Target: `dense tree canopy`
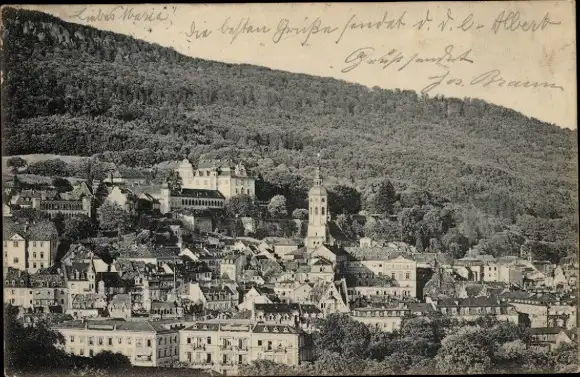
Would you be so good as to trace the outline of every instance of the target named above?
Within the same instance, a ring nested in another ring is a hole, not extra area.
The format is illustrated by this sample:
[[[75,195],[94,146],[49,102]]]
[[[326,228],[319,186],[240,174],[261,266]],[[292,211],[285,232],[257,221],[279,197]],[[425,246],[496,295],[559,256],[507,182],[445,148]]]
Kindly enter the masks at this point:
[[[389,334],[376,329],[369,330],[364,324],[355,321],[347,315],[334,314],[321,321],[320,333],[314,333],[315,361],[292,367],[261,360],[241,368],[242,375],[390,375],[413,374],[528,373],[571,371],[578,367],[577,344],[563,345],[553,351],[531,346],[529,330],[513,323],[499,321],[493,317],[482,317],[478,320],[465,322],[438,314],[419,317],[405,317],[399,330]]]
[[[449,252],[461,257],[467,245],[498,256],[515,252],[523,237],[531,241],[524,245],[536,256],[554,261],[577,252],[577,131],[560,128],[480,100],[421,96],[412,91],[374,89],[333,79],[296,74],[245,65],[233,65],[186,57],[171,49],[136,40],[132,37],[65,22],[43,13],[4,8],[2,13],[4,32],[2,62],[3,71],[2,100],[4,153],[10,155],[46,153],[86,157],[68,164],[56,159],[29,163],[27,172],[52,177],[74,176],[90,180],[107,175],[107,163],[148,168],[163,162],[204,157],[243,160],[251,173],[257,175],[256,192],[259,201],[268,201],[280,194],[286,198],[286,213],[307,207],[307,191],[313,180],[316,153],[321,152],[324,157],[320,164],[325,184],[333,197],[331,213],[347,215],[358,212],[361,204],[371,213],[398,215],[398,226],[381,218],[375,223],[348,222],[352,234],[361,234],[361,226],[377,239],[406,241],[422,250]],[[160,170],[155,172],[155,181],[180,187],[178,178]],[[507,238],[494,233],[507,231],[514,224],[517,228]]]

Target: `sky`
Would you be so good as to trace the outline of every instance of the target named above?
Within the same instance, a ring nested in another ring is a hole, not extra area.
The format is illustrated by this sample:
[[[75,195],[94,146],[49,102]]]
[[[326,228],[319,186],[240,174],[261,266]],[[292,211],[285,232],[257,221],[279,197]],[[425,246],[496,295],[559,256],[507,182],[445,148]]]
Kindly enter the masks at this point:
[[[231,4],[197,5],[179,4],[109,5],[38,5],[21,7],[47,12],[68,21],[128,35],[174,49],[188,56],[231,63],[253,64],[281,70],[335,78],[372,87],[408,89],[428,94],[462,98],[478,98],[519,111],[526,115],[567,128],[577,128],[575,10],[573,1],[493,2],[448,3],[442,2],[387,3],[287,4]]]

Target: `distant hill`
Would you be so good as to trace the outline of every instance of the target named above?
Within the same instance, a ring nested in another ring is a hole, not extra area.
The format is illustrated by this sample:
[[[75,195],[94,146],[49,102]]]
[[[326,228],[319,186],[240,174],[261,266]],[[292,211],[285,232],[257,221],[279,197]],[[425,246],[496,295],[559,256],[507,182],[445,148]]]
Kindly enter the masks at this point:
[[[374,180],[388,178],[406,185],[415,185],[456,203],[471,203],[488,213],[514,221],[519,214],[528,214],[541,218],[560,218],[575,213],[577,206],[577,130],[564,129],[525,116],[515,111],[473,99],[427,98],[410,91],[372,89],[334,79],[277,71],[256,66],[228,64],[186,57],[172,50],[126,36],[66,22],[44,13],[5,8],[2,15],[4,28],[2,52],[3,84],[2,132],[5,155],[40,153],[86,156],[98,155],[101,159],[133,166],[150,166],[167,160],[196,159],[201,155],[242,159],[267,179],[274,180],[287,173],[312,177],[316,152],[322,152],[323,171],[365,191]]]

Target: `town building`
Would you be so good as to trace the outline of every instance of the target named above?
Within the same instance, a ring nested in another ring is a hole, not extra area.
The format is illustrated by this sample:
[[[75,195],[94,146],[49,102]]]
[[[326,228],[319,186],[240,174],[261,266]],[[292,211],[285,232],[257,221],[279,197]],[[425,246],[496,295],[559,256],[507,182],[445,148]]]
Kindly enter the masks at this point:
[[[67,217],[72,217],[80,215],[91,217],[92,213],[93,195],[86,183],[82,182],[75,186],[72,191],[68,192],[58,193],[54,195],[48,196],[46,191],[41,191],[40,197],[36,196],[32,198],[32,208],[37,209],[54,217],[58,214]]]
[[[386,332],[392,332],[400,329],[403,317],[410,314],[410,310],[402,305],[391,307],[365,307],[353,309],[351,313],[351,318],[372,328]]]
[[[27,271],[33,273],[42,269],[52,267],[58,246],[58,234],[55,225],[49,221],[42,221],[32,224],[19,224],[12,221],[5,221],[3,231],[3,248],[4,254],[3,261],[4,271],[9,267]]]
[[[180,331],[180,361],[188,363],[194,368],[211,369],[229,375],[237,374],[241,365],[246,365],[258,360],[267,360],[292,366],[298,366],[304,361],[312,360],[312,350],[308,347],[307,334],[290,325],[271,325],[240,319],[238,320],[219,320],[198,322]]]
[[[176,170],[182,179],[182,184],[184,189],[193,189],[219,191],[226,199],[240,195],[248,195],[251,197],[255,197],[255,179],[248,174],[245,168],[241,163],[234,165],[228,162],[212,161],[200,161],[196,169],[194,169],[191,163],[185,158]]]
[[[62,334],[65,342],[63,347],[66,352],[80,356],[91,357],[103,351],[118,353],[127,356],[133,365],[137,366],[160,367],[168,367],[179,358],[179,335],[177,329],[154,321],[91,320],[74,320],[55,325],[54,329]]]

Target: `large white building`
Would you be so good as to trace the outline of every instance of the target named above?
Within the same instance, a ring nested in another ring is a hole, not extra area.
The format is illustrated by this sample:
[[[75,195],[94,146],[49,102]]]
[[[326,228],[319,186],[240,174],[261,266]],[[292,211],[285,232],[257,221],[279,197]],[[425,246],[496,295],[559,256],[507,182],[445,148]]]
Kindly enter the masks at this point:
[[[255,179],[248,174],[244,166],[240,163],[234,166],[228,163],[223,163],[219,161],[201,161],[195,169],[187,159],[184,159],[176,170],[182,179],[183,188],[190,189],[217,190],[227,199],[236,196],[245,194],[254,197],[255,195]]]
[[[8,223],[6,220],[3,232],[3,261],[4,273],[6,273],[6,268],[11,267],[23,271],[34,273],[41,269],[47,268],[53,265],[58,245],[58,234],[55,226],[51,222],[43,221],[31,225],[25,224]]]
[[[297,367],[302,361],[311,360],[311,352],[305,339],[305,334],[294,326],[280,324],[274,325],[239,319],[237,320],[213,320],[198,322],[189,327],[179,331],[180,339],[180,350],[179,361],[187,363],[191,366],[200,369],[212,369],[228,375],[234,375],[238,373],[239,366],[249,364],[254,361],[262,359]]]
[[[91,357],[103,351],[108,351],[122,354],[128,357],[133,365],[156,367],[161,366],[168,367],[179,358],[179,335],[178,330],[154,321],[140,321],[98,320],[75,320],[56,325],[54,329],[63,335],[65,342],[63,347],[66,352],[80,356]]]

